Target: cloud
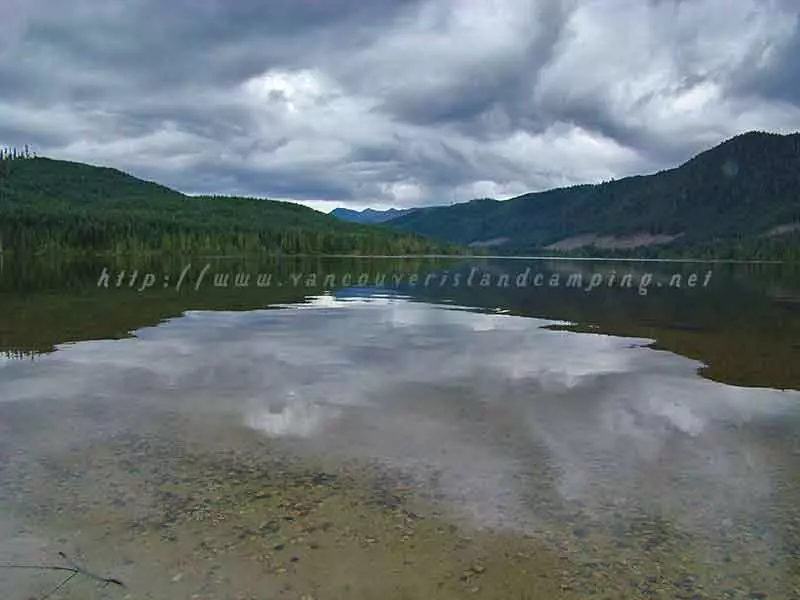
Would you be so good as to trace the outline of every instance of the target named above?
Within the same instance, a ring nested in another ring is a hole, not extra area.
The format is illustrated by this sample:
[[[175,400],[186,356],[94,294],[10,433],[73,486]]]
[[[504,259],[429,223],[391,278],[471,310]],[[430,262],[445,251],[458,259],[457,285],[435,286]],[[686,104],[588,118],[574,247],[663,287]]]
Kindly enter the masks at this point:
[[[468,0],[325,0],[222,1],[76,0],[68,5],[50,0],[7,0],[0,36],[0,144],[30,144],[44,155],[118,167],[191,193],[236,193],[295,199],[316,205],[406,206],[464,201],[476,196],[506,197],[524,192],[648,172],[673,165],[733,135],[752,129],[792,132],[800,121],[800,83],[796,58],[800,45],[800,8],[787,0],[699,0],[691,3],[674,0],[493,0],[479,3]]]

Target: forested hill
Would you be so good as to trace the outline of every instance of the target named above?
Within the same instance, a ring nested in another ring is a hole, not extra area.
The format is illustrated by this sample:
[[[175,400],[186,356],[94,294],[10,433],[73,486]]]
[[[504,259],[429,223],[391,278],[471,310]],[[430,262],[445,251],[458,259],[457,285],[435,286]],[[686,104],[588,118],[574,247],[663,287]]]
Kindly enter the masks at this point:
[[[299,204],[251,198],[188,196],[163,186],[135,178],[118,170],[44,158],[19,156],[0,161],[0,248],[19,252],[59,250],[131,252],[156,250],[213,253],[232,253],[254,251],[294,253],[398,254],[449,253],[460,251],[456,246],[433,242],[415,234],[397,232],[385,227],[348,223]]]
[[[387,222],[395,228],[454,242],[490,248],[492,253],[525,253],[551,251],[596,255],[685,256],[725,258],[787,258],[800,261],[800,134],[786,135],[751,132],[731,139],[695,157],[679,167],[646,176],[636,176],[595,185],[584,185],[528,194],[504,201],[486,199],[445,207],[422,209]]]

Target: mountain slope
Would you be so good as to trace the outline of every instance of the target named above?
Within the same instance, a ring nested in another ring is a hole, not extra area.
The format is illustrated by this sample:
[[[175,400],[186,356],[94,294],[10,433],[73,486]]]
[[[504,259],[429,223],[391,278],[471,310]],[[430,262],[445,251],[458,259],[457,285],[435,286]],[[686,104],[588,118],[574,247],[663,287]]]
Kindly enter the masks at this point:
[[[115,169],[41,158],[7,160],[0,168],[0,247],[17,251],[33,251],[66,249],[99,251],[170,250],[212,252],[262,251],[296,253],[358,253],[401,254],[454,252],[452,245],[435,243],[417,235],[399,232],[383,227],[348,223],[298,204],[252,198],[188,196],[160,185],[138,179]]]
[[[332,211],[329,214],[343,220],[353,222],[371,224],[380,223],[409,214],[417,209],[397,209],[377,210],[369,208],[359,211],[343,208],[337,208]]]
[[[422,209],[388,222],[392,227],[458,243],[495,246],[497,251],[510,253],[579,248],[589,246],[625,251],[659,244],[659,249],[649,253],[779,253],[796,251],[798,233],[793,224],[800,223],[800,134],[784,135],[752,132],[735,137],[695,157],[679,167],[651,175],[630,177],[597,185],[583,185],[527,194],[506,201],[478,200],[453,206]]]

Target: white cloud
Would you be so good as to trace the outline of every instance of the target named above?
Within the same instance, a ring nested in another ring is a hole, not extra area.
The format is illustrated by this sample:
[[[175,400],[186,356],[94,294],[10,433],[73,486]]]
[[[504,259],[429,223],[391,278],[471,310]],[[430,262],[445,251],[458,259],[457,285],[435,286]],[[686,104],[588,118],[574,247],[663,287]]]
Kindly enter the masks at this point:
[[[507,196],[559,185],[596,181],[666,168],[726,138],[751,129],[791,132],[800,122],[800,83],[790,75],[792,47],[798,44],[798,5],[786,1],[560,0],[411,0],[365,4],[342,0],[335,8],[298,2],[272,11],[252,0],[229,6],[203,0],[188,14],[157,2],[123,3],[78,0],[68,9],[47,0],[16,6],[13,18],[0,25],[7,42],[0,44],[0,143],[31,143],[43,154],[121,167],[187,191],[265,195],[317,204],[334,200],[353,207],[446,204],[479,196]]]

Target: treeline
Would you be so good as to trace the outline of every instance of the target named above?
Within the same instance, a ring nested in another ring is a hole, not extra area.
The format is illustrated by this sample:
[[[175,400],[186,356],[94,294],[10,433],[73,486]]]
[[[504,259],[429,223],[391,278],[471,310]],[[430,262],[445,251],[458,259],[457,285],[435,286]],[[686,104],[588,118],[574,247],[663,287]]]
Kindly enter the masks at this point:
[[[0,161],[9,161],[23,159],[36,158],[37,156],[36,152],[32,151],[27,143],[21,150],[15,147],[0,147]]]
[[[0,207],[0,242],[3,248],[24,252],[88,250],[118,253],[144,252],[156,250],[223,254],[243,252],[259,252],[297,254],[413,254],[457,253],[452,249],[415,236],[400,236],[382,231],[343,231],[297,227],[284,228],[230,227],[209,225],[191,221],[165,219],[156,215],[79,213],[75,214],[62,214],[32,210],[6,210]]]
[[[457,245],[435,242],[415,234],[397,232],[385,227],[348,223],[298,204],[253,198],[188,196],[151,182],[142,181],[117,170],[35,157],[27,148],[21,152],[12,149],[3,163],[10,166],[0,180],[0,248],[17,252],[84,251],[122,253],[159,251],[225,254],[248,252],[303,254],[455,254],[462,251]]]
[[[3,180],[10,175],[13,161],[32,159],[37,157],[37,154],[31,150],[27,144],[21,149],[14,147],[0,147],[0,186],[2,186]]]

